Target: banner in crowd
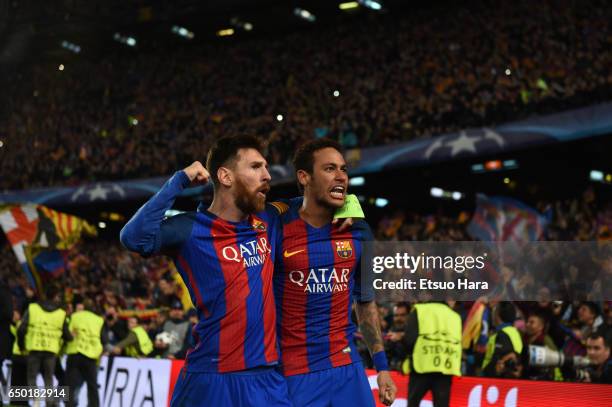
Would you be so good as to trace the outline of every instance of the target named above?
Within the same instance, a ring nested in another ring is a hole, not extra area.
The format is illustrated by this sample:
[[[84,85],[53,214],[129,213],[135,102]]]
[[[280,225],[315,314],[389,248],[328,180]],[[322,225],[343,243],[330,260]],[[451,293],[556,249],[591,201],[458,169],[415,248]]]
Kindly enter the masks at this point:
[[[0,226],[4,232],[31,286],[44,295],[42,288],[43,282],[56,277],[65,270],[67,253],[80,239],[83,234],[96,235],[96,229],[85,221],[75,216],[56,211],[41,205],[27,204],[9,205],[0,208]]]
[[[515,199],[506,197],[488,197],[483,194],[477,194],[477,208],[466,230],[472,238],[483,241],[508,241],[520,243],[539,240],[541,239],[550,220],[551,213],[543,215],[533,208]]]
[[[459,158],[474,157],[513,151],[530,147],[558,143],[583,138],[612,134],[612,102],[570,111],[514,122],[492,128],[477,128],[394,144],[350,150],[345,153],[353,175],[366,174],[385,170],[452,160]],[[146,200],[160,189],[168,177],[160,177],[146,179],[112,182],[102,182],[74,187],[44,188],[0,193],[0,203],[32,202],[49,205],[70,205],[117,201]],[[269,168],[273,184],[286,184],[292,182],[294,178],[292,168],[284,165],[274,165]],[[199,195],[208,187],[188,188],[181,195],[185,196]]]
[[[612,406],[612,385],[568,383],[485,378],[479,377],[457,377],[453,379],[451,393],[451,406],[462,407],[538,407],[551,404],[557,407],[595,406]],[[182,360],[152,359],[141,359],[118,357],[103,357],[99,366],[98,381],[100,405],[104,407],[123,406],[140,406],[165,407],[169,405],[173,389],[183,364]],[[393,407],[407,407],[408,377],[395,372],[390,372],[398,388],[398,394]],[[374,398],[378,401],[378,394],[375,370],[366,370]],[[78,397],[78,405],[87,405],[87,387],[83,385]],[[433,407],[430,394],[420,403],[420,407]],[[6,377],[10,376],[10,366],[7,361],[3,368]],[[7,388],[1,388],[0,395],[7,395]],[[42,379],[39,375],[39,386],[43,385]],[[381,403],[377,401],[377,407],[383,407]]]

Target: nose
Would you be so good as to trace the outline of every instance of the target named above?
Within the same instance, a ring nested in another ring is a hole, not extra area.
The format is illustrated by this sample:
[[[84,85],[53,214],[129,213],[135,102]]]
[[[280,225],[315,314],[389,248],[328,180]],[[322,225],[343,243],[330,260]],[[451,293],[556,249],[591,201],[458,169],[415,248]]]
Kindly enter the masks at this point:
[[[348,176],[346,172],[342,170],[338,170],[336,171],[335,180],[343,182],[345,182],[348,180]]]
[[[271,180],[271,176],[267,168],[265,167],[263,167],[263,177],[262,181],[266,182],[270,182]]]

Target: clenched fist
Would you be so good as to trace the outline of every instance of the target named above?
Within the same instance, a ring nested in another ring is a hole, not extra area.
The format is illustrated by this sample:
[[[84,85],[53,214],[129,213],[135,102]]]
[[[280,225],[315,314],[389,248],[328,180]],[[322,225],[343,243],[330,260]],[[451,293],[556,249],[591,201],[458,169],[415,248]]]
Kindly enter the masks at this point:
[[[190,180],[191,182],[191,187],[202,185],[206,184],[210,179],[210,175],[206,168],[198,161],[194,161],[191,165],[187,167],[183,170]]]

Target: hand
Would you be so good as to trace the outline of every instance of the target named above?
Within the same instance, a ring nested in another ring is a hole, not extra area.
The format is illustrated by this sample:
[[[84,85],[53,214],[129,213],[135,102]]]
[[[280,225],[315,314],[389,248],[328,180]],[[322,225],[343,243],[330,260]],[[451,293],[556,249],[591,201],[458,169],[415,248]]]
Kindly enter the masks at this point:
[[[191,186],[205,185],[210,179],[210,175],[208,171],[199,161],[194,161],[191,165],[187,167],[183,170],[190,180],[191,182]]]
[[[112,354],[116,355],[120,355],[122,351],[123,350],[119,347],[114,347],[112,350]]]
[[[390,332],[388,335],[388,340],[389,340],[393,342],[397,342],[403,339],[404,333],[402,332]]]
[[[382,403],[388,406],[394,403],[397,391],[397,388],[389,372],[387,371],[382,371],[378,373],[377,381],[379,390],[379,398]]]
[[[590,372],[586,370],[584,371],[584,375],[581,381],[582,382],[587,383],[591,383],[592,379],[591,381]]]
[[[353,218],[345,218],[343,222],[340,225],[339,230],[340,232],[348,229],[352,226],[354,222]],[[332,222],[333,225],[337,225],[339,222],[340,218],[334,218]]]

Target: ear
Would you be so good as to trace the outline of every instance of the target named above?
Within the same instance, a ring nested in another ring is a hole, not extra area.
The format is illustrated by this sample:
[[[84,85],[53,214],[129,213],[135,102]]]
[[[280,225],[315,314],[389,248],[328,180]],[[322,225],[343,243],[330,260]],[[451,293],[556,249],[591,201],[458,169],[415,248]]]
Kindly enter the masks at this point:
[[[304,170],[298,170],[296,174],[297,178],[298,181],[303,188],[304,188],[310,183],[311,175]]]
[[[219,167],[217,171],[217,176],[220,184],[223,186],[227,187],[231,187],[233,183],[233,174],[231,170],[229,168],[225,167]]]

